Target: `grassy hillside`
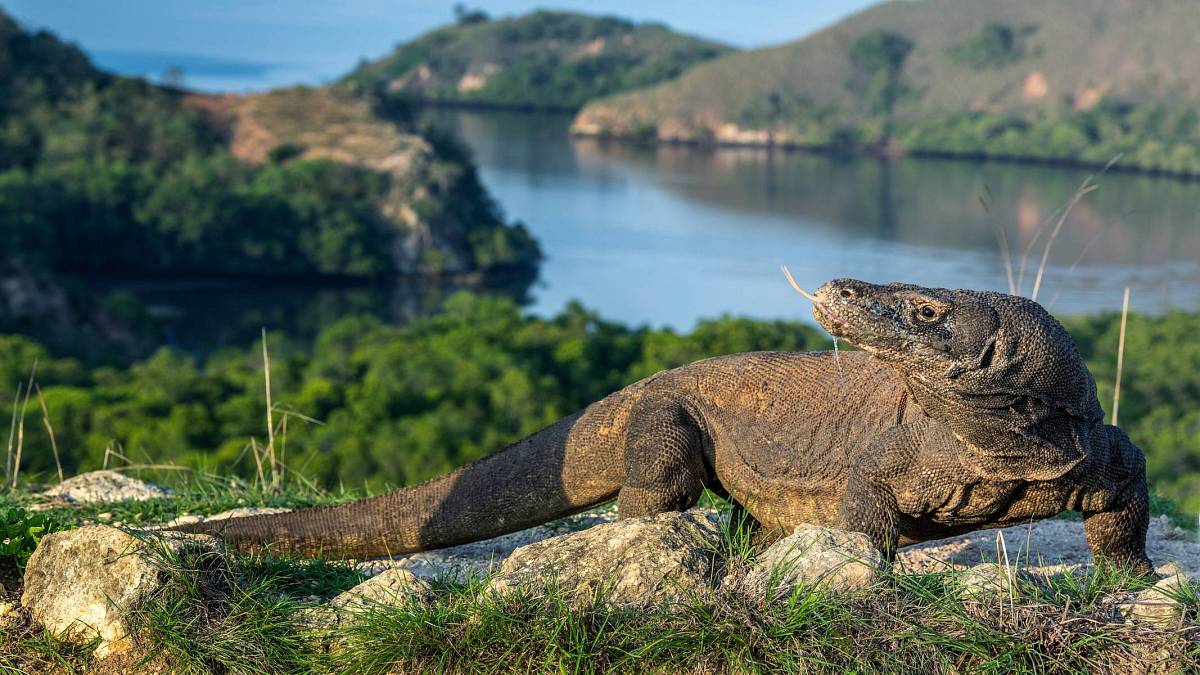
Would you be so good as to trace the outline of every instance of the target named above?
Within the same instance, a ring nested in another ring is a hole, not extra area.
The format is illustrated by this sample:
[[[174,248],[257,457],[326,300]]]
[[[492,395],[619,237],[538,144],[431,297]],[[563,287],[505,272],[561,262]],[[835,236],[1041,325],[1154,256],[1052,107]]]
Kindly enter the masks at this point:
[[[536,265],[538,248],[521,227],[509,227],[484,191],[465,152],[447,139],[426,136],[383,119],[375,106],[345,91],[297,89],[246,98],[212,99],[101,72],[77,49],[44,32],[32,34],[0,13],[0,271],[16,256],[24,268],[65,275],[88,274],[134,276],[329,276],[367,278],[406,273],[476,272],[495,268]]]
[[[755,589],[739,583],[768,544],[722,507],[720,535],[707,541],[716,579],[733,581],[673,604],[644,607],[609,604],[605,587],[581,603],[556,579],[509,593],[493,593],[483,572],[460,576],[443,566],[422,593],[379,594],[358,613],[345,613],[337,623],[322,622],[334,597],[361,584],[377,564],[329,559],[308,559],[259,553],[198,560],[163,547],[143,558],[161,568],[165,585],[129,609],[133,653],[100,659],[93,655],[95,644],[73,644],[38,627],[22,611],[8,611],[0,625],[0,669],[20,673],[438,673],[1030,673],[1194,673],[1200,666],[1197,583],[1183,583],[1171,598],[1187,612],[1175,624],[1157,625],[1126,620],[1116,605],[1149,585],[1115,570],[1072,564],[1060,570],[1022,559],[1010,568],[999,553],[982,558],[1004,563],[1001,579],[950,565],[909,569],[903,551],[896,569],[869,587],[839,592],[821,584]],[[186,513],[205,514],[247,505],[295,507],[343,502],[354,494],[327,494],[297,486],[267,491],[213,475],[178,484],[173,497],[134,502],[96,503],[25,511],[34,499],[13,491],[0,496],[0,528],[10,538],[0,553],[9,603],[15,604],[22,589],[16,566],[25,563],[40,535],[97,522],[139,527]],[[595,512],[550,523],[553,530],[566,533],[606,517]],[[428,555],[427,560],[463,563],[467,553]],[[482,546],[476,555],[505,556]],[[1002,580],[1015,571],[1012,586]]]
[[[854,147],[879,150],[1015,157],[1102,164],[1121,152],[1124,166],[1179,173],[1200,173],[1200,117],[1192,110],[1200,98],[1200,53],[1190,46],[1200,28],[1200,14],[1187,0],[1063,0],[1059,2],[962,0],[915,0],[882,4],[808,37],[781,46],[734,54],[700,65],[669,83],[595,102],[580,112],[574,127],[578,133],[678,141]]]
[[[518,17],[491,20],[477,13],[462,16],[457,24],[438,29],[399,46],[387,56],[360,66],[346,78],[350,81],[396,95],[432,101],[537,108],[574,109],[595,98],[645,86],[677,76],[688,67],[731,51],[728,46],[676,33],[659,24],[637,24],[623,19],[559,12],[539,11]]]

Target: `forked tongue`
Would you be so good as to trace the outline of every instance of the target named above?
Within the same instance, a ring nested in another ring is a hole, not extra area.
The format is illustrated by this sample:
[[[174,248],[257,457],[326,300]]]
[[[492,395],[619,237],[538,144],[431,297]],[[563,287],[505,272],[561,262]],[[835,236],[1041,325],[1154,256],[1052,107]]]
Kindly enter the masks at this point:
[[[815,303],[820,303],[816,297],[802,289],[795,280],[786,265],[781,265],[781,269],[793,289],[803,297]],[[842,369],[842,364],[840,360],[839,341],[837,336],[831,335],[833,342],[833,348],[840,378],[844,379],[844,373]]]

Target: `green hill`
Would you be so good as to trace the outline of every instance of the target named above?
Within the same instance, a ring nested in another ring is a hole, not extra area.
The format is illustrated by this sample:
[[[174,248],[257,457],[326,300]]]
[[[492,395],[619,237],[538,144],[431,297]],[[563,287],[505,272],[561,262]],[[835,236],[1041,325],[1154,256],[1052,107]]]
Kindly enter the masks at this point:
[[[1200,173],[1200,117],[1193,111],[1200,98],[1200,53],[1191,46],[1200,27],[1200,13],[1188,0],[1060,0],[1056,2],[961,0],[890,1],[805,38],[776,47],[729,55],[698,66],[671,82],[592,103],[580,112],[574,126],[576,133],[686,142],[764,144],[870,149],[876,151],[1004,157],[1102,164],[1121,152],[1123,166],[1177,173]]]
[[[208,97],[101,72],[81,51],[45,32],[30,33],[0,11],[0,276],[15,256],[23,268],[64,275],[188,277],[252,276],[257,277],[327,276],[369,278],[403,274],[473,273],[503,268],[536,266],[538,247],[522,228],[508,226],[478,180],[466,153],[451,140],[421,133],[382,117],[380,104],[343,88],[293,89],[245,97]]]
[[[463,15],[457,24],[438,29],[397,47],[390,55],[359,66],[347,79],[386,92],[433,102],[573,110],[598,97],[650,85],[677,76],[692,65],[733,51],[727,46],[673,32],[662,25],[560,12],[539,11],[518,17],[490,20],[478,13]]]

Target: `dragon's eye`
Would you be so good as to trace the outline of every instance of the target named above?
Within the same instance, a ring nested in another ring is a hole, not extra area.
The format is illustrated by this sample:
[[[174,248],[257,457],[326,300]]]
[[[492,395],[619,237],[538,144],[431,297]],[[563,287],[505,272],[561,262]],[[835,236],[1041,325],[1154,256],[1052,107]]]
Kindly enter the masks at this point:
[[[918,308],[917,313],[918,318],[924,321],[933,321],[939,317],[939,311],[934,306],[926,304]]]

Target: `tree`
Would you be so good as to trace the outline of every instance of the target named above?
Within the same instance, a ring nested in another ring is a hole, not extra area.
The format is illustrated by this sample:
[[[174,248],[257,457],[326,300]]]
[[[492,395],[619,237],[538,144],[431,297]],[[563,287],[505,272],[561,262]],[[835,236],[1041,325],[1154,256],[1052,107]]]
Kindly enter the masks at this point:
[[[470,9],[464,3],[460,2],[453,5],[453,10],[456,22],[462,25],[468,25],[487,22],[490,18],[488,14],[482,10],[478,9]]]
[[[861,36],[852,44],[850,55],[858,76],[852,86],[862,94],[866,107],[870,112],[883,115],[884,124],[880,140],[885,143],[891,136],[894,123],[894,111],[897,100],[907,91],[902,79],[902,72],[906,59],[914,47],[913,43],[901,34],[876,29]]]

